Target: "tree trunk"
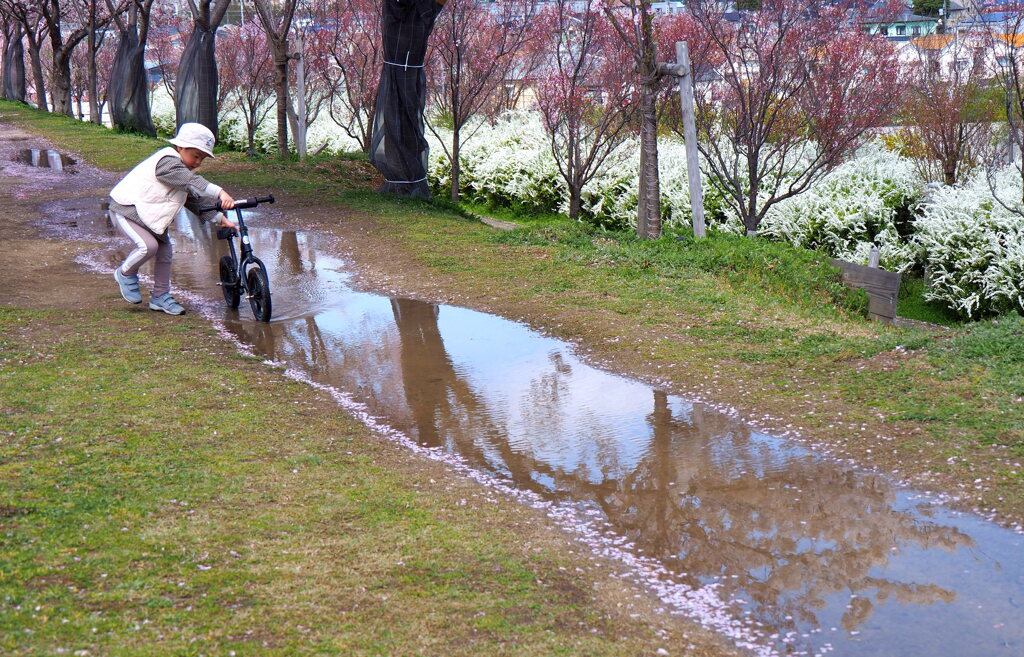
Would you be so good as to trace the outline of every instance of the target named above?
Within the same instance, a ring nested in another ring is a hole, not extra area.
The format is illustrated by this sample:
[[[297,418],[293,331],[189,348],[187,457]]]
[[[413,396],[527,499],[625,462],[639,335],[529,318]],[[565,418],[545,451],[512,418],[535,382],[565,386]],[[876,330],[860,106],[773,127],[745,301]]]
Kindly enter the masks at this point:
[[[570,219],[574,220],[578,220],[581,212],[581,205],[582,185],[576,184],[571,185],[569,190],[570,194],[569,215]]]
[[[651,85],[645,84],[642,93],[641,116],[641,141],[642,163],[640,193],[643,199],[645,235],[640,236],[648,239],[658,239],[661,235],[660,196],[660,180],[658,166],[657,120],[655,105],[656,92]]]
[[[71,54],[70,50],[65,50],[54,53],[51,92],[52,105],[54,112],[60,113],[74,117],[71,94],[71,73],[70,60]]]
[[[460,163],[461,141],[461,131],[459,126],[455,124],[452,137],[451,187],[450,194],[450,199],[452,203],[458,203],[460,198],[460,184],[461,170]]]
[[[757,182],[761,180],[759,169],[759,163],[757,157],[757,151],[752,148],[748,151],[747,160],[747,166],[749,185],[749,189],[746,195],[746,206],[743,210],[742,217],[747,236],[752,236],[756,235],[759,219],[757,215],[758,202],[758,191]]]
[[[296,104],[296,120],[295,133],[296,148],[300,162],[304,161],[307,154],[306,135],[307,131],[306,110],[305,66],[304,47],[304,39],[300,32],[296,39],[296,71],[297,75]]]
[[[275,67],[277,72],[276,89],[277,117],[277,139],[278,153],[281,158],[289,156],[288,137],[288,118],[287,107],[288,101],[287,78],[287,54],[275,57]]]
[[[956,178],[957,162],[959,161],[959,157],[954,158],[946,158],[943,162],[943,171],[944,183],[948,186],[952,186],[956,184]]]
[[[29,43],[29,53],[36,94],[37,107],[44,111],[50,111],[47,102],[47,92],[40,51],[40,44],[36,42],[30,36]]]
[[[748,197],[747,205],[743,215],[743,221],[747,236],[752,236],[756,235],[759,222],[756,213],[756,194],[751,193]]]
[[[641,127],[640,131],[641,151],[641,164],[638,194],[638,236],[642,239],[658,239],[661,235],[660,185],[657,134],[657,112],[656,107],[659,79],[652,18],[648,7],[641,7],[640,23],[638,72],[641,84],[640,103]]]
[[[637,219],[637,236],[644,241],[650,238],[649,231],[648,212],[647,208],[648,202],[648,195],[647,191],[648,179],[647,178],[649,151],[642,131],[641,133],[640,156],[638,176]]]
[[[96,57],[98,49],[96,35],[96,31],[92,30],[88,37],[88,46],[90,55],[88,58],[88,86],[90,117],[90,121],[95,124],[102,125],[102,119],[98,94],[98,77]]]

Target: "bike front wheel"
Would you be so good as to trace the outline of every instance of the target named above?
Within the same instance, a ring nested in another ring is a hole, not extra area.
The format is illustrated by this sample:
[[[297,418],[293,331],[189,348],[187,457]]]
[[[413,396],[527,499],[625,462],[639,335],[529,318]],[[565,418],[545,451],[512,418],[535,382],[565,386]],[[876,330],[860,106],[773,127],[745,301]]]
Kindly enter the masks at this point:
[[[238,277],[236,272],[234,259],[228,255],[224,255],[220,260],[220,279],[223,295],[228,306],[233,309],[237,309],[239,305],[241,293]]]
[[[268,276],[262,262],[248,270],[247,276],[248,298],[254,316],[258,321],[269,322],[271,315],[271,297]]]

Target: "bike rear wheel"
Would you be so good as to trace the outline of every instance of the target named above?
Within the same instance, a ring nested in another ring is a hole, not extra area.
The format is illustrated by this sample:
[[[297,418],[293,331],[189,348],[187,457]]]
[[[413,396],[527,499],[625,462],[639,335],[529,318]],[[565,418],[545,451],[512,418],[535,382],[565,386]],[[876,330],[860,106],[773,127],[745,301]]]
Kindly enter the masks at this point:
[[[249,302],[254,316],[258,321],[269,322],[271,315],[271,297],[268,277],[265,268],[261,262],[247,272],[247,284],[249,296]]]
[[[235,265],[234,259],[228,255],[224,255],[220,260],[220,279],[223,295],[228,306],[233,309],[237,309],[240,302],[241,291]]]

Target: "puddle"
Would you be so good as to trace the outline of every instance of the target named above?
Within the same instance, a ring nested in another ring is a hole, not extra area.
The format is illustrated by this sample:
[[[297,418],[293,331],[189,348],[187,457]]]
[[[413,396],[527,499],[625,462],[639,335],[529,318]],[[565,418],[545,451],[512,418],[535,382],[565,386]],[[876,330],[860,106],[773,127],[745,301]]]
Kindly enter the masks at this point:
[[[78,162],[67,155],[51,149],[21,149],[14,159],[18,162],[40,168],[49,168],[55,171],[64,171]]]
[[[622,563],[632,576],[652,586],[665,603],[666,613],[686,613],[761,655],[1006,657],[1024,654],[1024,537],[969,514],[959,514],[889,480],[815,455],[794,443],[760,432],[731,415],[586,365],[566,344],[505,319],[460,308],[353,291],[345,262],[329,254],[337,249],[313,235],[255,227],[252,231],[254,250],[269,267],[275,314],[271,324],[255,323],[244,303],[237,313],[221,307],[215,272],[224,246],[207,227],[181,219],[176,228],[174,286],[206,301],[214,319],[258,354],[300,372],[303,379],[350,396],[366,416],[376,418],[424,448],[451,455],[474,470],[541,501],[574,526],[593,549]],[[112,268],[128,249],[106,249],[103,267]],[[101,221],[79,223],[84,231],[104,236],[108,230]]]

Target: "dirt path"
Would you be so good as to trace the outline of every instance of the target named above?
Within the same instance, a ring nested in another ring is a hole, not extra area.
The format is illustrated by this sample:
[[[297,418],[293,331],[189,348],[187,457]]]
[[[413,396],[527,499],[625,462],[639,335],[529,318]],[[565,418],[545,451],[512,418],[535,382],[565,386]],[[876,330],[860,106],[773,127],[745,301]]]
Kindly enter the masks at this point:
[[[35,168],[12,161],[22,149],[49,147],[45,141],[0,122],[0,189],[4,190],[0,198],[0,259],[5,265],[4,283],[0,288],[0,304],[18,305],[29,308],[79,308],[113,299],[117,292],[97,277],[85,275],[74,265],[74,257],[96,246],[88,243],[42,239],[36,222],[43,218],[42,209],[47,203],[70,198],[103,198],[115,176],[89,167],[76,165],[77,174],[70,175],[45,168]]]

